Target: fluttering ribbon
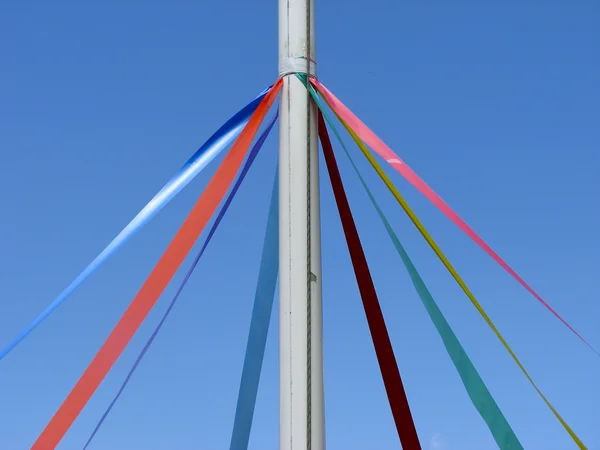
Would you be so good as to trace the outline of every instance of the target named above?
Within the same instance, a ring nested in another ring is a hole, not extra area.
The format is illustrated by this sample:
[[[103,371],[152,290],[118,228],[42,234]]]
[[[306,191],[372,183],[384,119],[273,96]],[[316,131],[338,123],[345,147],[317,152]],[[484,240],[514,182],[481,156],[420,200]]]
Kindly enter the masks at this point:
[[[211,180],[146,281],[94,358],[31,448],[35,450],[48,450],[56,447],[119,357],[160,296],[187,255],[224,197],[243,161],[245,155],[263,120],[281,88],[282,83],[279,79],[271,90],[264,97],[217,170]]]
[[[388,332],[361,243],[344,189],[329,137],[321,115],[319,115],[319,134],[328,171],[346,240],[363,304],[384,384],[401,444],[404,450],[420,450],[421,446],[418,437]]]
[[[82,450],[86,450],[120,397],[140,363],[154,341],[171,312],[197,266],[207,247],[225,215],[229,207],[264,143],[277,119],[277,113],[276,113],[250,151],[248,157],[243,166],[239,176],[227,197],[208,234],[203,245],[191,265],[181,284],[160,321],[141,351],[117,393],[100,419]]]
[[[234,422],[230,444],[230,450],[247,450],[248,445],[264,356],[276,286],[278,273],[279,242],[278,229],[279,206],[278,201],[278,178],[276,172],[270,204],[258,278],[250,326],[238,396]]]
[[[311,82],[316,88],[339,118],[355,131],[356,135],[404,177],[481,248],[540,302],[581,340],[599,356],[599,352],[590,344],[564,319],[497,254],[461,217],[402,160],[337,98],[322,84],[316,78],[311,78]]]
[[[432,321],[435,326],[473,404],[486,423],[500,449],[505,450],[523,450],[523,447],[462,346],[432,296],[405,249],[402,245],[365,181],[339,134],[337,129],[322,106],[312,86],[310,86],[311,94],[319,106],[319,114],[322,114],[336,136],[374,207],[405,266],[416,290]]]
[[[237,136],[246,124],[250,117],[271,87],[269,87],[255,99],[233,116],[210,137],[196,152],[135,217],[113,240],[71,283],[67,288],[56,297],[40,315],[36,318],[16,337],[4,348],[0,352],[0,361],[4,357],[60,306],[71,295],[97,270],[113,255],[135,234],[161,210],[202,170]]]
[[[340,120],[344,126],[390,191],[438,257],[469,299],[500,341],[537,392],[580,449],[586,449],[586,447],[537,386],[516,355],[480,304],[442,251],[397,189],[358,136],[341,118]]]

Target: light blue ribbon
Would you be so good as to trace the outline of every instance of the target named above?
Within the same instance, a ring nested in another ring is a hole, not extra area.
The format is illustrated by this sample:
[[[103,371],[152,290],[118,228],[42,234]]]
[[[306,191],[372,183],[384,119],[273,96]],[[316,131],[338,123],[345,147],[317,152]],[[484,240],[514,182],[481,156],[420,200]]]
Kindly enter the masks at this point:
[[[276,172],[267,223],[262,255],[250,326],[240,385],[230,446],[230,450],[247,450],[264,356],[278,274],[279,237],[278,232],[279,203],[278,198],[278,177]]]
[[[232,117],[210,137],[154,197],[99,255],[82,271],[60,295],[10,343],[0,352],[0,361],[50,315],[88,278],[99,268],[136,233],[164,207],[238,135],[244,127],[262,99],[271,88],[264,90],[260,95]]]

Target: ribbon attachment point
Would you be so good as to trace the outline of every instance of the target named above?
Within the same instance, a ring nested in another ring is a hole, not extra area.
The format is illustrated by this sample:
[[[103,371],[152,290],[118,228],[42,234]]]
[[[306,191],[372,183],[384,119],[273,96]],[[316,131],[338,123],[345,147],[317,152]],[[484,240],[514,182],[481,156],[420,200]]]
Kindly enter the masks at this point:
[[[307,66],[310,77],[316,77],[316,62],[311,59],[307,65],[307,59],[304,55],[299,57],[290,57],[284,58],[280,61],[279,66],[279,78],[289,75],[294,74],[307,74]]]

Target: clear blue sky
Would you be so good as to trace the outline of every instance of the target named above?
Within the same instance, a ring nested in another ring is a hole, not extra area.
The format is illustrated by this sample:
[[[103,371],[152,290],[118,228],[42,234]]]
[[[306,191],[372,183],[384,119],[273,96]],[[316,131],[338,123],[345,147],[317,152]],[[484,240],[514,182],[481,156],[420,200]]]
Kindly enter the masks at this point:
[[[428,6],[389,0],[316,1],[319,77],[441,195],[590,342],[600,347],[599,211],[600,124],[600,6],[594,1],[429,2]],[[212,132],[277,76],[277,10],[276,1],[226,1],[3,2],[0,8],[0,193],[0,346],[5,345],[48,304],[117,233]],[[96,439],[93,449],[222,449],[228,446],[275,162],[277,133],[269,140],[170,319]],[[216,167],[213,163],[199,178],[0,365],[0,449],[27,449],[72,387],[143,282]],[[600,360],[395,172],[389,171],[543,390],[590,449],[600,449]],[[424,450],[484,450],[496,448],[489,431],[474,409],[383,228],[345,159],[340,155],[341,168],[384,311]],[[327,440],[329,449],[358,450],[399,448],[327,176],[323,170],[322,187]],[[526,449],[567,450],[575,446],[389,195],[361,159],[367,177],[435,297]],[[80,449],[162,313],[177,284],[173,283],[59,447]],[[255,450],[275,449],[278,441],[277,328],[272,324],[250,446]]]

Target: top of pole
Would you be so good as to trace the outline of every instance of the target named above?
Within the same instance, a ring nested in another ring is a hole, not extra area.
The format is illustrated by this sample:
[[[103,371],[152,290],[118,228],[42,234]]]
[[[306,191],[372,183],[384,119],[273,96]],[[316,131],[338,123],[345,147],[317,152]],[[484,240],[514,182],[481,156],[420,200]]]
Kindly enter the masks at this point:
[[[314,0],[279,0],[279,77],[294,73],[307,73],[311,76],[316,76],[316,61],[314,23]]]

